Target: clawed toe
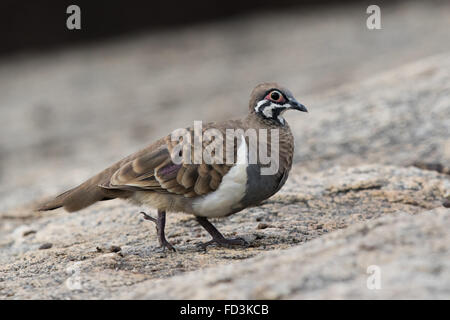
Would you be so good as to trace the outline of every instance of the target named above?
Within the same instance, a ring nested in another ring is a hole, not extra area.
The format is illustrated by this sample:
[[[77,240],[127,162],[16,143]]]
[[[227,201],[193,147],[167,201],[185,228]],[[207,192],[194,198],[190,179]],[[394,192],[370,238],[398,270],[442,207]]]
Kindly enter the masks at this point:
[[[166,240],[165,242],[161,243],[160,244],[160,245],[164,252],[166,248],[174,252],[178,252],[177,251],[173,245],[172,245]]]
[[[206,217],[197,216],[196,219],[205,230],[212,236],[212,240],[205,243],[198,244],[204,251],[208,246],[213,244],[224,247],[230,247],[238,245],[239,246],[244,246],[246,247],[250,245],[242,238],[237,238],[227,239],[208,221]]]
[[[144,216],[142,217],[146,220],[149,220],[155,223],[157,223],[157,219],[154,218],[150,216],[144,212],[139,212]]]

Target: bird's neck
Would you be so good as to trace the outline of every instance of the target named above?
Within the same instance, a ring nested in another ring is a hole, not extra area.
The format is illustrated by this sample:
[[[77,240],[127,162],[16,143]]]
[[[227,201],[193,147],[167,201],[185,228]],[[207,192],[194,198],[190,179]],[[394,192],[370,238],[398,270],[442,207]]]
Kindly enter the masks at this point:
[[[265,118],[259,115],[254,112],[251,112],[247,117],[246,121],[249,123],[249,127],[260,128],[274,129],[285,130],[290,130],[287,122],[284,118],[280,118],[283,120],[270,118]]]

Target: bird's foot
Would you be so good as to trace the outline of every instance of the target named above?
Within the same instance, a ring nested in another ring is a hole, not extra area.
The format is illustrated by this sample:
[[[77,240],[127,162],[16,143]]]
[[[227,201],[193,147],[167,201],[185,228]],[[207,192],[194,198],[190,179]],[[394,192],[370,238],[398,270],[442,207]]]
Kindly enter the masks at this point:
[[[219,238],[217,237],[207,242],[198,244],[199,248],[206,250],[206,248],[210,245],[216,245],[222,247],[230,248],[234,246],[239,246],[248,247],[249,243],[245,240],[242,238],[224,238],[226,237]]]
[[[164,238],[165,239],[160,239],[159,244],[160,242],[160,246],[164,252],[166,249],[166,248],[174,252],[176,252],[177,251],[173,245]]]
[[[238,245],[247,247],[250,245],[244,239],[240,238],[234,238],[230,239],[226,238],[210,223],[206,217],[197,216],[196,219],[205,230],[212,236],[212,240],[205,243],[198,244],[200,245],[198,246],[204,250],[210,245],[215,244],[219,246],[226,247],[230,247]]]
[[[164,215],[158,213],[158,219],[156,219],[150,216],[144,212],[140,212],[143,216],[145,220],[147,220],[151,221],[155,223],[158,237],[159,244],[163,251],[167,248],[172,251],[176,253],[176,250],[171,243],[166,240],[164,232],[165,222],[165,212]]]

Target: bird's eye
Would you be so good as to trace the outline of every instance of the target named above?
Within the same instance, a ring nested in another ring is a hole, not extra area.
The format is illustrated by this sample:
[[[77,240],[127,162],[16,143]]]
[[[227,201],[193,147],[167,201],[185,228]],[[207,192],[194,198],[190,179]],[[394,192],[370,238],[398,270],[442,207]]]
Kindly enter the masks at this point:
[[[271,93],[271,99],[275,100],[276,101],[280,98],[280,94],[277,92],[275,91]]]
[[[284,101],[284,97],[283,96],[279,91],[275,90],[273,91],[272,91],[267,95],[265,99],[268,99],[273,101],[279,103]]]

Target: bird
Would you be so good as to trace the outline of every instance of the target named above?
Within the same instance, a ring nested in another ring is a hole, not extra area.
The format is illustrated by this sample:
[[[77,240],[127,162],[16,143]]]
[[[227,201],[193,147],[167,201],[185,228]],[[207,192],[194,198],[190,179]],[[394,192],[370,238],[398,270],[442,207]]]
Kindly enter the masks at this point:
[[[278,192],[285,183],[292,166],[294,151],[294,139],[290,128],[283,115],[285,111],[292,110],[308,112],[305,106],[297,101],[289,90],[274,82],[265,82],[257,85],[251,92],[247,115],[240,119],[203,123],[199,135],[194,126],[183,128],[183,136],[175,138],[173,132],[141,150],[119,161],[77,186],[38,206],[37,211],[47,211],[63,207],[68,212],[78,211],[98,202],[117,198],[127,200],[134,204],[156,209],[157,215],[156,219],[142,211],[144,219],[155,222],[158,241],[161,248],[176,251],[165,235],[166,213],[181,212],[194,215],[195,219],[211,236],[212,240],[199,244],[204,249],[212,244],[225,247],[248,246],[247,241],[242,238],[225,238],[208,219],[225,217],[251,207],[257,206]],[[263,149],[271,151],[272,164],[260,155]],[[226,155],[215,147],[222,145],[227,150]],[[209,159],[198,158],[211,150]],[[262,137],[261,132],[266,132],[266,140]],[[208,133],[210,138],[199,138]],[[231,160],[223,158],[230,156]]]

